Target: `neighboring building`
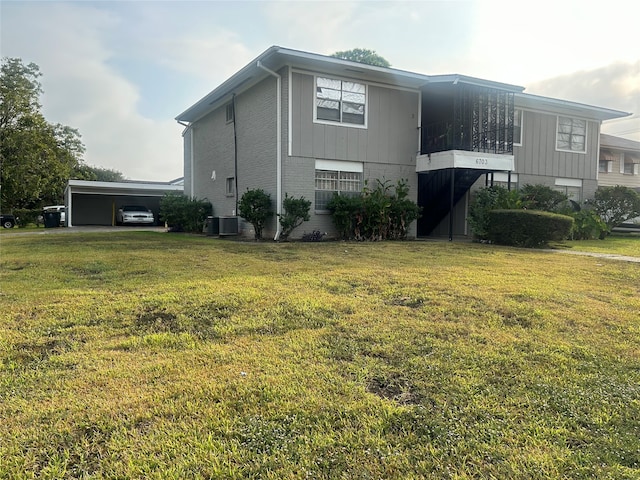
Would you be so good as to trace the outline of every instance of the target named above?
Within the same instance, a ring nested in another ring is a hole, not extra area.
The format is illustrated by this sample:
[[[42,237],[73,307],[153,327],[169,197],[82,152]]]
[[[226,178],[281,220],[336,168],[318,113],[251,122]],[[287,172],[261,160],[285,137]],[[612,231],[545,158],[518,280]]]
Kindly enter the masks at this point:
[[[620,185],[629,187],[634,189],[640,193],[640,142],[630,140],[605,134],[600,134],[600,152],[598,174],[598,186],[613,186]]]
[[[314,230],[333,232],[333,226],[325,206],[334,193],[353,195],[361,191],[366,181],[407,179],[412,199],[424,208],[422,217],[413,227],[411,235],[467,235],[466,216],[471,188],[500,181],[510,187],[542,183],[562,190],[578,201],[593,196],[598,180],[598,140],[602,121],[629,115],[624,112],[522,93],[522,87],[460,75],[426,75],[369,65],[273,46],[175,119],[184,125],[184,194],[212,201],[216,216],[235,215],[239,198],[247,189],[260,188],[270,194],[279,213],[285,194],[312,200],[312,218],[293,234]],[[264,233],[278,237],[279,230],[275,217]]]
[[[183,194],[182,178],[167,182],[159,182],[128,180],[117,182],[112,182],[77,180],[69,180],[65,190],[66,218],[66,226],[75,226],[96,225],[111,226],[116,225],[116,213],[119,208],[125,205],[138,205],[147,207],[153,212],[156,219],[160,218],[160,201],[163,196],[173,193]]]

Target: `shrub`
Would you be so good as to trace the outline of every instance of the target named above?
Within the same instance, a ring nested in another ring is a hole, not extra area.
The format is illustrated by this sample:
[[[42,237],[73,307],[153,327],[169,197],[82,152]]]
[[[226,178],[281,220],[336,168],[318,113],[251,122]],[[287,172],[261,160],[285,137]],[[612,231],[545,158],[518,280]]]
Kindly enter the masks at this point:
[[[358,211],[361,207],[361,200],[360,196],[341,195],[336,193],[328,203],[327,208],[331,213],[332,219],[340,238],[346,240],[353,238],[354,224],[355,218]]]
[[[555,212],[568,198],[565,194],[545,185],[536,185],[526,184],[518,191],[522,208],[551,212]]]
[[[573,223],[573,218],[569,216],[540,211],[526,210],[502,210],[491,210],[488,215],[489,219],[488,239],[499,244],[523,247],[542,247],[552,240],[563,240],[569,236]]]
[[[298,198],[290,197],[286,194],[282,205],[284,210],[284,214],[279,214],[279,222],[282,228],[280,236],[282,240],[287,240],[292,231],[310,218],[309,212],[311,204],[311,201],[303,199],[305,198],[303,197]]]
[[[253,225],[255,234],[255,240],[262,239],[263,228],[268,220],[273,214],[272,203],[270,195],[265,192],[261,189],[252,189],[244,193],[239,203],[239,215]]]
[[[17,225],[20,227],[24,227],[30,224],[34,224],[39,225],[38,217],[42,214],[42,208],[37,208],[35,209],[13,209],[13,215],[15,216]]]
[[[629,219],[640,215],[640,195],[631,188],[617,185],[612,187],[599,187],[595,193],[592,203],[594,209],[606,225],[609,233],[612,228]]]
[[[351,197],[336,194],[328,204],[328,208],[332,214],[332,218],[340,236],[344,239],[350,239],[375,241],[393,239],[405,239],[410,225],[420,214],[420,207],[407,198],[409,190],[406,180],[399,180],[395,187],[391,187],[387,181],[376,180],[375,188],[369,188],[366,183],[361,196]]]
[[[200,233],[208,215],[213,215],[213,208],[210,202],[206,200],[194,199],[189,198],[181,194],[171,193],[165,195],[160,201],[160,215],[172,231],[183,231],[195,233]]]
[[[518,191],[510,191],[501,186],[492,186],[490,187],[482,188],[477,191],[474,198],[471,203],[469,209],[468,223],[476,239],[481,240],[487,240],[490,225],[489,212],[496,209],[514,209],[522,207]]]
[[[405,239],[407,235],[408,229],[411,223],[420,217],[421,208],[414,202],[407,198],[409,190],[406,180],[399,180],[396,185],[395,190],[395,195],[391,197],[391,203],[389,211],[389,216],[390,226],[388,239]]]
[[[582,210],[569,214],[573,217],[574,221],[573,227],[571,231],[571,238],[574,240],[585,240],[603,238],[607,231],[607,226],[593,209],[582,209]]]

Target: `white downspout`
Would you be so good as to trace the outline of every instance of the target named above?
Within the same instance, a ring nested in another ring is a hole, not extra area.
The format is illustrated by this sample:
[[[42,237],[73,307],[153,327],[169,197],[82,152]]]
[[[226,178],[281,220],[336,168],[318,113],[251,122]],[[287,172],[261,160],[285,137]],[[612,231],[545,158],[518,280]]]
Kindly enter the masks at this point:
[[[190,126],[189,136],[190,146],[190,156],[189,160],[190,164],[190,197],[195,200],[195,195],[194,191],[195,185],[194,159],[194,130],[192,126]]]
[[[282,213],[282,144],[281,133],[282,129],[281,114],[281,75],[266,67],[258,60],[257,66],[276,78],[277,85],[276,100],[277,105],[276,106],[276,133],[277,137],[276,148],[277,155],[276,164],[276,177],[277,197],[276,212],[278,216]],[[277,228],[274,239],[276,241],[278,240],[281,233],[281,226],[279,221],[277,221]]]

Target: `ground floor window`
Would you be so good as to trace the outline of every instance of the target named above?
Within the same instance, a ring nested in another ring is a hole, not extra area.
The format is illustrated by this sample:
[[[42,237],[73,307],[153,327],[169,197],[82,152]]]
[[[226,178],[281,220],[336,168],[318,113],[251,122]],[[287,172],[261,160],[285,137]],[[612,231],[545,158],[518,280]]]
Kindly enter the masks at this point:
[[[582,201],[582,180],[578,179],[562,178],[556,178],[554,189],[563,193],[567,196],[569,200],[579,203]]]
[[[226,195],[229,196],[233,196],[235,193],[235,177],[227,177],[226,180]]]
[[[327,211],[327,206],[334,194],[355,196],[360,194],[362,190],[363,176],[362,164],[354,162],[328,161],[321,161],[316,161],[315,178],[315,211]]]

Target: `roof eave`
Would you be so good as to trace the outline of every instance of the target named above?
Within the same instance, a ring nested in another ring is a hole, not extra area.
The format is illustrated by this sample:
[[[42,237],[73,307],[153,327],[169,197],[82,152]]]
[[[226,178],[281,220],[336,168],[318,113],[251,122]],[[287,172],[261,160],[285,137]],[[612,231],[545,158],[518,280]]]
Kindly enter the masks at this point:
[[[596,119],[601,121],[621,118],[632,115],[631,113],[612,109],[558,99],[525,93],[516,94],[516,106],[537,109],[543,109],[552,113],[581,116]]]
[[[398,69],[375,66],[318,54],[289,49],[277,46],[272,46],[200,100],[176,117],[175,121],[192,123],[202,118],[223,104],[229,101],[234,93],[239,94],[269,75],[265,71],[257,66],[259,62],[273,70],[277,70],[284,65],[291,65],[297,68],[306,68],[316,71],[322,71],[333,74],[404,87],[417,89],[428,84],[449,83],[464,83],[505,90],[517,93],[523,91],[523,87],[485,80],[456,74],[448,75],[425,75]]]

